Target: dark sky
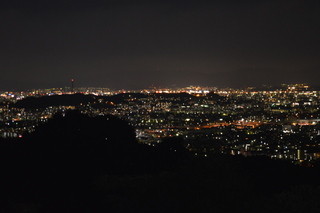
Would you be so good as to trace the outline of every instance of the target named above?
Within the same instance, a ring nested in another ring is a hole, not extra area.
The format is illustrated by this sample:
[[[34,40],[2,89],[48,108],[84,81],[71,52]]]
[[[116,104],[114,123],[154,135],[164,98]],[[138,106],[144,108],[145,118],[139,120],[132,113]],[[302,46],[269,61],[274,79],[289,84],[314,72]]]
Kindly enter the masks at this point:
[[[15,89],[61,87],[68,85],[68,79],[73,78],[77,79],[77,86],[96,86],[131,89],[155,86],[175,86],[198,85],[239,87],[266,84],[276,85],[283,83],[301,82],[319,85],[320,69],[320,0],[236,0],[211,1],[165,0],[133,1],[63,0],[23,0],[19,1],[9,0],[0,0],[0,68],[1,72],[0,89]]]

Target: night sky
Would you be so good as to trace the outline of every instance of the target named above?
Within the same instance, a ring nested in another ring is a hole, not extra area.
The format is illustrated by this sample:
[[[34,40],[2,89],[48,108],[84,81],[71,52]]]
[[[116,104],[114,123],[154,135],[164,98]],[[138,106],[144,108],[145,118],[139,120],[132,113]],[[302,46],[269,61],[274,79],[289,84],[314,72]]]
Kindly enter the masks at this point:
[[[261,0],[248,1],[244,0],[204,1],[199,0],[191,1],[185,0],[113,1],[85,0],[64,1],[56,0],[27,1],[1,0],[0,7],[0,68],[1,72],[0,89],[18,89],[60,87],[68,86],[70,77],[77,79],[76,86],[87,86],[131,89],[146,88],[153,86],[172,86],[203,85],[225,87],[234,87],[257,86],[264,84],[274,85],[298,82],[319,85],[320,69],[320,0]]]

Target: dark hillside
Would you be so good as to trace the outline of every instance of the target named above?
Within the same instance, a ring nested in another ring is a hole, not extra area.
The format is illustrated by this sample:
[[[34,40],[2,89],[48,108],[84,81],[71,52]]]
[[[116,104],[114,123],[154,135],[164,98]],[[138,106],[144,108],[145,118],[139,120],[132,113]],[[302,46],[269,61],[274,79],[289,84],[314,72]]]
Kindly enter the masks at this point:
[[[1,140],[0,149],[0,164],[2,173],[0,177],[0,212],[63,212],[201,212],[233,212],[237,211],[250,212],[319,212],[319,168],[308,168],[296,166],[284,161],[276,161],[259,157],[241,157],[218,155],[206,158],[193,157],[179,146],[179,141],[169,140],[157,147],[152,147],[136,143],[134,129],[125,122],[113,116],[91,117],[75,112],[69,112],[64,115],[57,115],[47,123],[40,126],[34,134],[28,135],[21,139]]]
[[[51,106],[77,106],[81,104],[86,104],[92,102],[94,102],[95,99],[93,95],[73,94],[71,95],[55,95],[51,96],[33,97],[28,97],[24,99],[20,100],[13,105],[14,107],[21,108],[34,109],[38,109],[45,108]]]

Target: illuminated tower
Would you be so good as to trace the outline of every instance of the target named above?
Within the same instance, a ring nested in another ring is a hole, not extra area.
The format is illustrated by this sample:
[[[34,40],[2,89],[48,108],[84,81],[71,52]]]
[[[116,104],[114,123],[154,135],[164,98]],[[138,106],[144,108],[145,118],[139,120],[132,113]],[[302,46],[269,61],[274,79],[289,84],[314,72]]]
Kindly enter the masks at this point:
[[[71,84],[71,93],[74,93],[74,84],[75,80],[73,79],[70,80]]]

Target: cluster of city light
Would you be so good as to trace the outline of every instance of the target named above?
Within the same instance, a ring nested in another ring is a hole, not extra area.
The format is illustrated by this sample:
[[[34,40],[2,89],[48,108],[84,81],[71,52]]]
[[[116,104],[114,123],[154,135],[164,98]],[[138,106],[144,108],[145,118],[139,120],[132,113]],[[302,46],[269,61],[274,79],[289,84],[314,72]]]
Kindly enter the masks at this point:
[[[153,145],[160,142],[162,138],[178,136],[184,138],[188,143],[189,150],[193,151],[199,155],[202,151],[206,156],[211,148],[198,145],[195,141],[210,140],[223,142],[221,152],[225,153],[249,155],[262,154],[278,158],[296,160],[310,160],[319,157],[319,153],[309,151],[320,145],[319,139],[320,107],[320,92],[311,90],[309,86],[302,84],[297,85],[286,85],[286,88],[267,91],[255,90],[251,88],[241,90],[237,89],[221,89],[214,87],[197,87],[193,86],[182,88],[168,89],[154,88],[134,91],[130,90],[113,90],[106,88],[73,88],[72,92],[67,88],[59,88],[14,92],[2,92],[0,96],[5,104],[0,107],[0,120],[3,124],[0,133],[4,137],[20,137],[25,132],[32,132],[39,123],[44,122],[51,118],[53,114],[71,109],[76,109],[91,115],[98,115],[113,114],[126,120],[137,129],[137,136],[141,142]],[[24,98],[32,96],[36,97],[68,94],[79,93],[96,97],[94,103],[82,103],[77,106],[52,106],[41,109],[28,110],[23,108],[15,108],[12,104]],[[117,102],[109,101],[103,98],[122,94],[127,94],[125,101]],[[294,135],[303,135],[307,138],[304,142],[290,141]],[[96,102],[106,107],[95,107]],[[280,147],[272,149],[273,143]],[[270,139],[268,135],[272,135],[275,137]],[[220,99],[214,99],[217,95]],[[133,94],[144,94],[139,96]]]

